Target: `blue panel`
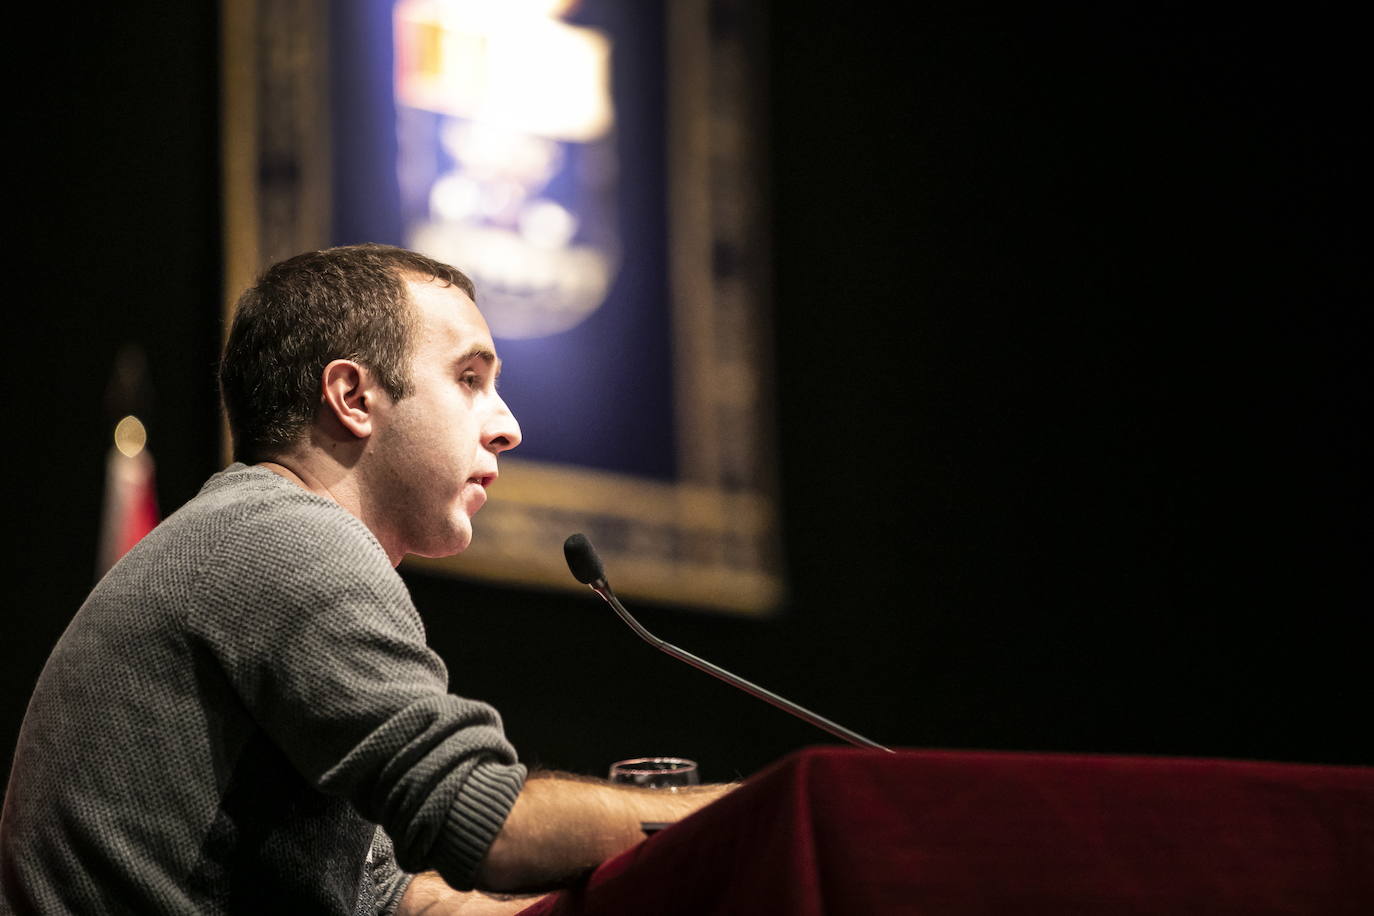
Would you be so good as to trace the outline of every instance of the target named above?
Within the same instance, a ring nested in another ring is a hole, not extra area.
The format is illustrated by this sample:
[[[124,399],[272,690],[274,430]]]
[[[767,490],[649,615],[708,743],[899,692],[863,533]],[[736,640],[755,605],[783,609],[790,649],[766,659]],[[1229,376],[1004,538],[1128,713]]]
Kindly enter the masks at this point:
[[[393,99],[392,3],[360,0],[330,4],[330,99],[332,154],[332,244],[351,244],[370,241],[398,245],[403,241],[396,163],[395,105]]]

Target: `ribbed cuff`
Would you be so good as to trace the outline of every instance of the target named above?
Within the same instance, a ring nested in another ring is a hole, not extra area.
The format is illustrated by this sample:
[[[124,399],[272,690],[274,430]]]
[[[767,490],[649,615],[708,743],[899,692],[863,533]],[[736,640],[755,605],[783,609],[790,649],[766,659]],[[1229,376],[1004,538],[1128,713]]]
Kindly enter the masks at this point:
[[[400,872],[400,877],[391,885],[387,888],[385,895],[379,894],[377,901],[379,916],[393,916],[415,876],[411,874]]]
[[[477,870],[502,827],[525,781],[527,770],[523,764],[501,764],[492,762],[477,765],[468,776],[461,791],[448,811],[442,831],[435,844],[433,860],[434,866],[451,886],[460,890],[473,890]]]

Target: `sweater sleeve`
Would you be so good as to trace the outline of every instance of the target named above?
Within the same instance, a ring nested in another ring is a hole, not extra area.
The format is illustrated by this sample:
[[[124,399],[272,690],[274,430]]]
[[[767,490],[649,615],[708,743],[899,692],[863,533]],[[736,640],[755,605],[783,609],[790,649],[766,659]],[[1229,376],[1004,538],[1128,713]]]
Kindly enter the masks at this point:
[[[400,869],[395,860],[393,848],[390,839],[382,829],[378,828],[374,834],[372,845],[365,864],[364,873],[365,895],[361,890],[359,904],[355,911],[355,916],[393,916],[414,877]]]
[[[493,707],[447,693],[447,672],[440,658],[425,644],[423,626],[400,579],[365,526],[336,506],[309,497],[250,511],[224,535],[201,572],[185,623],[191,638],[212,655],[253,718],[305,777],[322,791],[347,797],[366,818],[383,826],[394,842],[397,863],[408,872],[436,869],[454,888],[471,889],[477,868],[507,816],[526,775]]]

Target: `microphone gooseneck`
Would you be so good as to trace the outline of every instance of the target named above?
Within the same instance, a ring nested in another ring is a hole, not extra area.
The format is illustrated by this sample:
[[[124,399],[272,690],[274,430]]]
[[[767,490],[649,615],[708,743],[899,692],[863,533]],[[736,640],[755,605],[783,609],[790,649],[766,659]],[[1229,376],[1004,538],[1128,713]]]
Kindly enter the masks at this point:
[[[581,533],[568,536],[564,544],[564,553],[571,572],[578,581],[591,587],[637,635],[660,650],[696,668],[722,680],[833,735],[858,746],[894,752],[884,746],[675,646],[650,633],[624,607],[615,595],[606,579],[603,565],[590,541]]]

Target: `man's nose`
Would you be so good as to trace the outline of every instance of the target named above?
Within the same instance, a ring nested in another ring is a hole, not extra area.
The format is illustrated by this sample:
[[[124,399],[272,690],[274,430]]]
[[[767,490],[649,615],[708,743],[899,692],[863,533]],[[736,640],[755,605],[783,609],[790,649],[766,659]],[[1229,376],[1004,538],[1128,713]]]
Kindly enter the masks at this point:
[[[497,399],[498,405],[487,425],[484,445],[493,452],[498,453],[512,449],[518,446],[522,440],[520,427],[508,405],[498,395]]]

